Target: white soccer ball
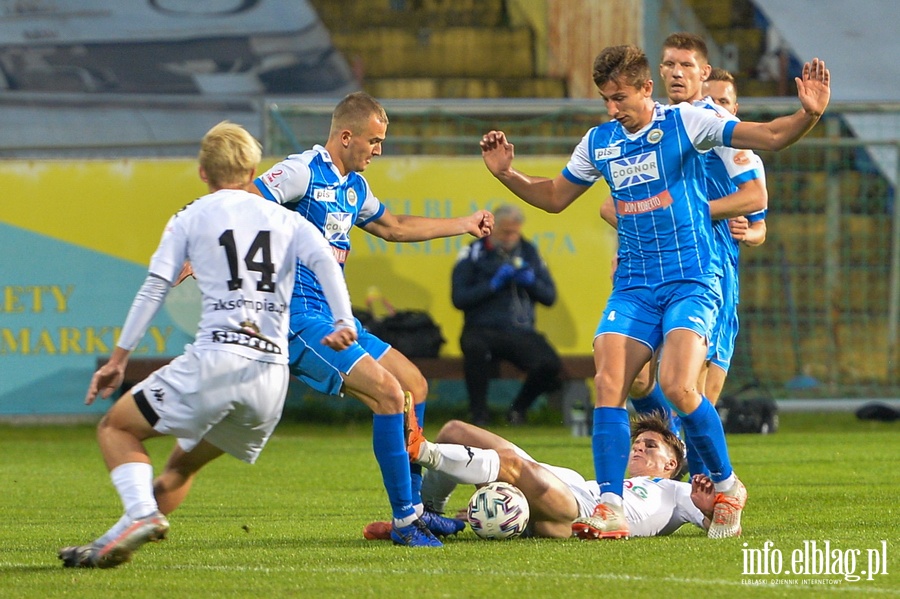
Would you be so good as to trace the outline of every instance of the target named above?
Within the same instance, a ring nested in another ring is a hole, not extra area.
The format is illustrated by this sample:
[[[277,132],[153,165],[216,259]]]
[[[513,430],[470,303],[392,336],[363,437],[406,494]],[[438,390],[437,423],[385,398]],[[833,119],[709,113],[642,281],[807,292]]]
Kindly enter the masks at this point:
[[[498,481],[486,485],[478,489],[472,496],[468,503],[467,518],[472,530],[481,538],[494,540],[515,538],[523,533],[529,521],[530,509],[526,498],[520,489],[508,483]]]

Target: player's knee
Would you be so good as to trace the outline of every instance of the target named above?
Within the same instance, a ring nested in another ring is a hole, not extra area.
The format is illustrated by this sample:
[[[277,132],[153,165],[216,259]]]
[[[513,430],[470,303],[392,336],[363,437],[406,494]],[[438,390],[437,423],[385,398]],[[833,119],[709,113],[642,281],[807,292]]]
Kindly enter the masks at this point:
[[[665,382],[660,380],[660,386],[666,398],[675,406],[681,406],[688,402],[696,393],[696,389],[692,386],[686,384],[681,381],[671,381]]]
[[[462,421],[454,419],[447,422],[443,425],[433,441],[440,443],[453,443],[458,439],[463,438],[465,431],[470,425]]]

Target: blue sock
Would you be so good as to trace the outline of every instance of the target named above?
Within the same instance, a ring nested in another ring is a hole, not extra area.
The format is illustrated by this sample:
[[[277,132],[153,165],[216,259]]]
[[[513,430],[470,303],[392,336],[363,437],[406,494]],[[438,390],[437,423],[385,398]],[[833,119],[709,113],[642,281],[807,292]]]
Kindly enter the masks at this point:
[[[700,405],[694,412],[682,416],[686,437],[695,447],[704,464],[709,470],[711,479],[715,482],[721,482],[730,476],[733,472],[728,453],[724,432],[721,421],[714,407],[706,398],[702,396]]]
[[[659,384],[654,384],[653,388],[647,396],[640,398],[629,397],[637,414],[647,415],[658,412],[668,416],[671,431],[680,438],[682,438],[681,426],[680,419],[673,409],[670,403],[663,393]]]
[[[593,427],[592,444],[593,458],[597,480],[601,493],[610,492],[620,496],[623,494],[624,479],[630,448],[630,429],[628,413],[625,408],[597,407],[593,413]]]
[[[406,451],[403,430],[403,414],[373,414],[373,448],[375,456],[381,470],[384,486],[391,504],[393,518],[402,519],[414,514],[414,510],[412,502],[408,455]]]
[[[422,502],[421,496],[422,478],[422,473],[423,467],[418,464],[410,464],[411,485],[413,505],[417,505]],[[425,402],[415,404],[414,408],[417,419],[420,426],[424,427],[425,407]]]
[[[709,476],[709,471],[704,464],[703,460],[693,442],[690,438],[685,440],[686,452],[690,476],[692,477],[697,474],[701,474]]]

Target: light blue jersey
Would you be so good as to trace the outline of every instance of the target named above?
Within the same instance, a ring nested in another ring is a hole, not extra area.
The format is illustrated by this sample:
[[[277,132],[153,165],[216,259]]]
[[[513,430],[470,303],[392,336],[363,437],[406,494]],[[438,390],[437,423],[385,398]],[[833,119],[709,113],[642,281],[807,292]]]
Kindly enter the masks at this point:
[[[739,326],[738,312],[739,294],[739,263],[740,245],[731,234],[728,219],[713,220],[714,249],[719,255],[722,266],[721,284],[723,301],[710,341],[708,359],[725,371],[729,370]],[[718,147],[706,155],[706,187],[711,202],[736,192],[740,185],[752,180],[764,179],[764,169],[761,159],[753,151]],[[725,109],[715,104],[708,98],[694,103],[698,107],[715,111],[726,116],[731,116]],[[751,223],[766,219],[766,209],[745,215]]]
[[[673,107],[655,104],[651,123],[636,133],[630,133],[614,120],[590,129],[576,148],[562,174],[575,184],[590,185],[602,177],[609,184],[618,219],[618,264],[615,275],[615,287],[652,286],[676,281],[693,280],[710,274],[721,275],[721,268],[713,255],[713,236],[705,183],[705,152],[716,146],[728,145],[736,120],[725,118],[717,112],[682,104]]]
[[[361,226],[380,217],[386,208],[372,193],[366,180],[356,171],[342,177],[324,147],[317,145],[303,153],[291,155],[271,168],[255,180],[255,185],[265,197],[301,214],[322,233],[342,268],[351,251],[349,233],[353,225]],[[367,353],[378,361],[391,347],[366,330],[357,319],[358,340],[344,351],[334,351],[319,342],[333,328],[334,318],[324,298],[321,286],[314,274],[304,264],[298,264],[292,298],[289,343],[291,373],[319,392],[335,395],[341,392],[344,375]]]
[[[291,155],[271,168],[255,180],[255,185],[266,198],[284,205],[299,213],[319,229],[332,247],[338,262],[343,266],[351,252],[349,233],[353,225],[362,225],[381,216],[385,210],[384,205],[373,195],[365,178],[357,172],[351,172],[343,177],[334,165],[328,152],[320,144],[302,153]],[[313,273],[301,264],[297,270],[292,311],[312,311],[330,313],[321,288]]]

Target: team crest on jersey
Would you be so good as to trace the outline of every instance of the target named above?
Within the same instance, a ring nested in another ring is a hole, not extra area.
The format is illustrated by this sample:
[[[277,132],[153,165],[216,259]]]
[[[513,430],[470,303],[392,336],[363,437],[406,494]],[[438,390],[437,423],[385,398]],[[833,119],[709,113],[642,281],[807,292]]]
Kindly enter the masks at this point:
[[[321,188],[319,189],[315,189],[313,193],[313,199],[318,202],[337,202],[337,197],[336,190],[331,188]]]
[[[660,174],[656,152],[648,152],[643,154],[609,162],[612,185],[617,189],[624,189],[638,184],[651,182],[660,179]]]
[[[351,188],[347,190],[346,198],[347,196],[347,201],[350,206],[355,206],[357,203],[357,192]]]
[[[647,141],[650,143],[658,143],[662,138],[664,134],[662,130],[657,128],[652,130],[648,132],[647,137]]]
[[[336,212],[327,214],[324,230],[325,238],[330,242],[344,242],[349,241],[349,232],[352,226],[351,214],[343,212]]]
[[[594,160],[597,161],[608,159],[612,159],[617,158],[621,155],[621,148],[617,146],[613,147],[599,148],[594,149]]]

